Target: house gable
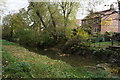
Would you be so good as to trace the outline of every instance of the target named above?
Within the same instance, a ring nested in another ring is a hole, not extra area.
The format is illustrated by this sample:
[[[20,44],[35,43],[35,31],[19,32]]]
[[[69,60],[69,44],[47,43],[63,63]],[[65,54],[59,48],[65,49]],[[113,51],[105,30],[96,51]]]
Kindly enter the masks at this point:
[[[119,27],[119,22],[120,22],[118,18],[119,16],[119,14],[117,12],[103,17],[102,17],[101,21],[107,21],[108,24],[106,25],[101,25],[101,34],[104,34],[106,32],[120,32],[119,29],[120,25]]]
[[[93,15],[89,17],[90,16],[85,17],[82,21],[82,25],[85,26],[90,27],[84,24],[88,23],[86,24],[90,25],[93,24],[92,27],[93,30],[91,31],[95,32],[97,27],[99,29],[98,32],[99,30],[101,34],[104,34],[106,32],[115,32],[120,33],[120,22],[119,17],[120,19],[120,14],[116,11],[114,9],[112,5],[111,8],[107,10],[98,12],[95,12],[94,15]],[[108,23],[106,24],[104,24],[104,25],[100,23],[104,22],[104,21]],[[100,20],[97,20],[98,17]],[[91,22],[88,21],[91,20]]]

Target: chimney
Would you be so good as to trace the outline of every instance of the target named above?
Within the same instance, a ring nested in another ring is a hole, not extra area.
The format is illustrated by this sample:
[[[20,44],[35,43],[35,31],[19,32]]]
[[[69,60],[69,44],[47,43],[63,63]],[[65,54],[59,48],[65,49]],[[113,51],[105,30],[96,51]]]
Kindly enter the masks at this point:
[[[112,3],[110,6],[110,10],[114,10],[114,5]]]

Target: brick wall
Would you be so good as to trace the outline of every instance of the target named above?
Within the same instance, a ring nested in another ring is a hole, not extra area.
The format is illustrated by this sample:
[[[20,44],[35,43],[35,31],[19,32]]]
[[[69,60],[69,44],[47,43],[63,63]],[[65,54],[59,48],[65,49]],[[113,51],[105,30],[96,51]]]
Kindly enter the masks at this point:
[[[101,25],[101,34],[103,34],[107,31],[108,32],[120,32],[120,21],[118,20],[119,16],[119,14],[118,13],[114,13],[114,14],[109,15],[102,18],[101,20],[103,21],[104,20],[109,21],[107,22],[112,24],[106,25]],[[112,19],[112,21],[109,20]]]

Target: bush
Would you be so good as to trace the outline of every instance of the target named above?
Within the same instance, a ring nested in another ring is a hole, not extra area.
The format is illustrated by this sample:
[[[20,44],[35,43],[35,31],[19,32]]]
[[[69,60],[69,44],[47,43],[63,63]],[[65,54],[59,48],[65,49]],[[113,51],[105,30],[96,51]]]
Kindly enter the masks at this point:
[[[54,44],[54,40],[51,36],[49,32],[45,31],[44,31],[42,32],[41,32],[37,41],[37,46],[41,47],[39,46],[45,47],[46,46],[50,46]]]
[[[102,58],[102,59],[110,57],[113,53],[113,51],[109,49],[105,49],[101,48],[97,49],[99,48],[95,48],[94,50],[93,48],[93,55],[97,56],[98,58]]]
[[[76,33],[77,34],[73,34],[73,33],[72,31],[71,36],[68,37],[68,40],[64,46],[62,50],[63,52],[68,53],[76,53],[77,52],[78,53],[79,51],[79,54],[84,54],[85,52],[85,51],[89,50],[88,47],[89,45],[90,47],[90,41],[89,43],[90,36],[88,35],[89,34],[84,31],[80,29],[78,29]]]
[[[73,39],[68,41],[67,41],[63,49],[63,52],[68,53],[75,53],[80,51],[82,54],[82,50],[83,51],[87,49],[87,43],[85,43],[83,42],[78,39],[76,40],[77,39]]]
[[[120,33],[115,33],[114,36],[115,40],[120,41]]]
[[[106,74],[105,70],[103,70],[99,68],[98,68],[95,74],[94,78],[106,78],[107,76],[107,72]]]
[[[11,34],[11,28],[7,26],[2,26],[2,38],[10,41],[12,39]]]
[[[34,30],[28,29],[24,29],[22,30],[18,30],[20,31],[16,32],[14,39],[15,41],[20,43],[21,44],[27,45],[30,46],[35,46],[36,44],[36,39],[35,41],[37,34]]]
[[[42,31],[44,32],[38,32],[34,30],[30,29],[26,29],[28,30],[20,30],[20,31],[16,33],[15,38],[17,42],[20,42],[18,43],[23,44],[29,46],[33,46],[31,47],[36,46],[47,46],[52,45],[53,41],[53,40],[48,32]],[[19,41],[17,41],[17,40],[18,40]]]

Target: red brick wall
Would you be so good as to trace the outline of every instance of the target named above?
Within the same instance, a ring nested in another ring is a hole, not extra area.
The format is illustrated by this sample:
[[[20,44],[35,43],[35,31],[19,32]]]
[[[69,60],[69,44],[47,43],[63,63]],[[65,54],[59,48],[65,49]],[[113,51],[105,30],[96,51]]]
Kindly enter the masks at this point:
[[[102,21],[105,20],[109,22],[110,23],[112,24],[110,25],[101,25],[101,34],[104,34],[106,31],[111,32],[120,32],[120,28],[119,30],[120,25],[120,21],[118,20],[119,14],[117,13],[115,13],[104,17],[101,19]],[[110,18],[112,18],[112,21],[110,21]]]

